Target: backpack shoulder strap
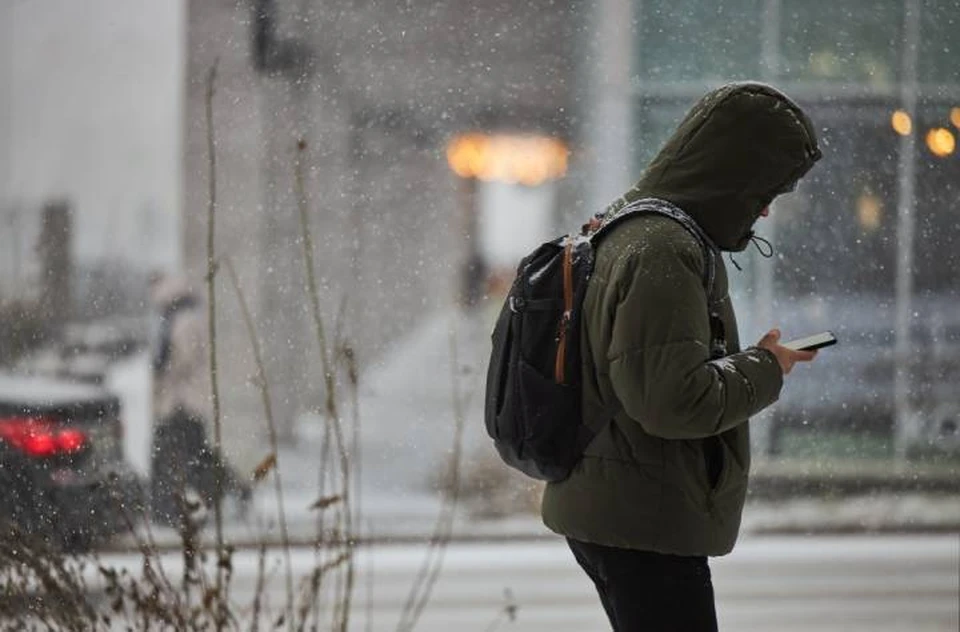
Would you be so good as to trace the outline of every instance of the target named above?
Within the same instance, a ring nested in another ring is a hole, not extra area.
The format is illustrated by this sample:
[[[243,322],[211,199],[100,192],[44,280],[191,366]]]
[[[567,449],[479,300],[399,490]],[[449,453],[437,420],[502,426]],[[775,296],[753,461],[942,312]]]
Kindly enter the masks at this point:
[[[704,286],[707,292],[708,302],[713,303],[713,291],[716,278],[716,265],[715,256],[719,253],[719,249],[705,232],[690,216],[677,206],[665,200],[658,198],[641,198],[623,207],[603,220],[601,224],[588,236],[591,241],[595,241],[618,224],[632,216],[643,213],[650,214],[657,214],[669,217],[681,224],[696,240],[701,247],[705,259],[704,278]]]
[[[686,213],[674,204],[659,198],[642,198],[625,206],[602,220],[598,226],[587,237],[593,242],[625,219],[640,213],[657,214],[671,218],[678,222],[694,237],[701,247],[705,264],[703,274],[703,283],[707,298],[711,335],[711,357],[716,358],[726,355],[726,337],[722,320],[719,315],[719,299],[715,296],[714,289],[716,278],[716,258],[719,254],[720,250],[698,224]]]

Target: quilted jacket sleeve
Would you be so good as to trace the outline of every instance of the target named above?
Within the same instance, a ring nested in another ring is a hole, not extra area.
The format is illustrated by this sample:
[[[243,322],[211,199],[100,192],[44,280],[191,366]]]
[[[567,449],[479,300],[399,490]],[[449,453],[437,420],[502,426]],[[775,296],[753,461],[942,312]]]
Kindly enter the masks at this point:
[[[706,293],[702,282],[703,254],[694,239],[684,236],[648,244],[623,254],[614,265],[612,279],[617,291],[608,292],[604,311],[613,322],[607,356],[613,389],[627,415],[641,424],[647,433],[667,439],[694,439],[719,434],[741,423],[777,400],[782,384],[782,372],[773,354],[765,349],[753,348],[715,360],[709,355],[710,329]]]

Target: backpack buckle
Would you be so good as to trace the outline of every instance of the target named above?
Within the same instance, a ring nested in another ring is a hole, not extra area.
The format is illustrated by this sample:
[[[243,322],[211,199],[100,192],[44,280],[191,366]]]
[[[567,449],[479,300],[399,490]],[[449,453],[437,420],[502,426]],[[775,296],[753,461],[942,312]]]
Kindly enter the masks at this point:
[[[525,307],[526,303],[524,297],[515,296],[511,295],[508,300],[510,311],[514,313],[519,313],[523,311]]]

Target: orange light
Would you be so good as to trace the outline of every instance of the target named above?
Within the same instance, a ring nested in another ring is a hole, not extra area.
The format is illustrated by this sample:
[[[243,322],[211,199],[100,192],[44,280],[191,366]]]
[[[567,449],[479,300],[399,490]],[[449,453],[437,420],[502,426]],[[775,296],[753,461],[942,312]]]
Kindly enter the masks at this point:
[[[447,148],[447,159],[452,170],[461,177],[476,178],[487,181],[501,181],[536,186],[548,180],[562,178],[567,171],[568,148],[557,138],[523,135],[464,133],[451,140]]]
[[[952,132],[945,128],[933,128],[927,133],[926,142],[929,149],[933,154],[939,157],[945,157],[953,153],[956,147],[956,140]]]
[[[871,231],[876,230],[880,226],[882,218],[882,203],[878,197],[870,193],[862,193],[857,200],[857,210],[858,220],[863,229]]]
[[[895,132],[901,136],[905,136],[910,134],[912,130],[912,121],[910,115],[906,112],[902,110],[896,110],[891,117],[891,124]]]
[[[960,107],[953,107],[950,112],[950,121],[956,128],[960,129]]]
[[[485,168],[482,163],[485,153],[485,137],[477,134],[467,134],[457,138],[457,142],[448,145],[447,152],[448,162],[453,170],[462,177],[471,177]]]

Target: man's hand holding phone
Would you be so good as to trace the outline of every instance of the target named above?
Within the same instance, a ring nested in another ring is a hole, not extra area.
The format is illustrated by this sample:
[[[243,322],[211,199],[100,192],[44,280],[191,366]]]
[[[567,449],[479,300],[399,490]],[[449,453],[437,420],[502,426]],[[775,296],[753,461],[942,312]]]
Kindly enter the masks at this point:
[[[772,329],[762,337],[756,346],[769,350],[775,355],[784,375],[789,374],[793,367],[798,362],[808,362],[813,360],[817,354],[817,350],[798,350],[780,344],[781,333],[779,329]]]

